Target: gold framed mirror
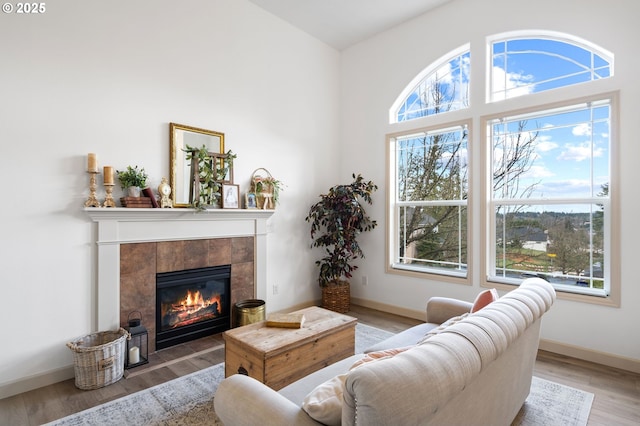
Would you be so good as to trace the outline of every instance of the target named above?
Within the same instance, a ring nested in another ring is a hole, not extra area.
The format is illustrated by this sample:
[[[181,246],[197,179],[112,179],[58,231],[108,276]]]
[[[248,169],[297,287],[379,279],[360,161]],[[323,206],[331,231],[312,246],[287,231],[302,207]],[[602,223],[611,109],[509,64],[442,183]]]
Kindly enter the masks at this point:
[[[201,148],[204,144],[209,152],[224,154],[224,133],[174,123],[170,123],[170,184],[172,191],[174,207],[190,207],[190,202],[189,198],[190,190],[190,160],[186,159],[187,154],[186,150],[187,145],[196,148]]]

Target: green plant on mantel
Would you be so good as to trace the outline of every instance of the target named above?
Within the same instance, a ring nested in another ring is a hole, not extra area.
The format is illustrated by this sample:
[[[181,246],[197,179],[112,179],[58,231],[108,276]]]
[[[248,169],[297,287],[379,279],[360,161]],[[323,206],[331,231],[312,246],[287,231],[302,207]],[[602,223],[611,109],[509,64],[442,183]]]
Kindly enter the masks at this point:
[[[270,176],[264,177],[259,177],[255,179],[255,187],[256,195],[264,195],[265,193],[269,193],[273,194],[272,197],[274,203],[277,204],[279,200],[279,193],[283,190],[284,186],[283,182],[274,178]]]
[[[132,168],[131,166],[127,166],[127,169],[124,171],[120,171],[116,170],[117,175],[121,185],[121,189],[125,189],[129,187],[137,187],[143,189],[145,188],[147,184],[148,175],[143,168],[138,169],[137,165]]]
[[[340,281],[342,277],[351,278],[353,271],[358,267],[351,262],[358,258],[365,258],[357,239],[360,233],[374,229],[377,225],[376,221],[371,219],[366,212],[359,198],[372,205],[371,194],[379,188],[371,181],[365,181],[360,174],[352,174],[354,182],[344,185],[337,185],[329,189],[329,193],[320,195],[321,200],[311,206],[309,213],[305,220],[311,223],[311,236],[313,240],[312,247],[325,247],[326,254],[322,259],[315,262],[320,269],[319,274],[319,286],[325,287],[335,282]]]
[[[199,210],[205,209],[208,206],[217,206],[219,201],[220,196],[221,184],[229,172],[237,155],[230,150],[225,154],[221,155],[208,152],[206,145],[196,148],[186,145],[186,160],[196,159],[198,164],[198,173],[199,187],[197,191],[198,195],[197,199],[191,200],[191,206]]]

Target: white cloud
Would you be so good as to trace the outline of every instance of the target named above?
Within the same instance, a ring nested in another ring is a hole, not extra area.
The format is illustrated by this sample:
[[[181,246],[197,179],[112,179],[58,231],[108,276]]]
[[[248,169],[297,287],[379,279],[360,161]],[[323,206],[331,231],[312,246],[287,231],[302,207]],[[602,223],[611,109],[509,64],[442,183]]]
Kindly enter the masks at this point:
[[[559,147],[560,146],[556,143],[551,141],[551,138],[547,136],[540,136],[539,135],[538,140],[536,147],[538,151],[543,152],[548,152],[553,150]]]
[[[564,150],[557,159],[559,160],[574,161],[579,162],[590,159],[593,154],[593,157],[601,157],[604,152],[602,148],[594,148],[592,152],[592,146],[588,141],[579,145],[567,144]]]
[[[526,176],[528,178],[542,178],[555,176],[555,173],[554,173],[543,165],[533,165],[527,173]]]
[[[570,198],[578,196],[580,194],[588,195],[592,189],[588,180],[576,179],[567,179],[565,180],[561,180],[544,183],[540,189],[543,191],[545,196],[557,198]]]
[[[493,90],[492,100],[496,101],[528,94],[532,93],[534,88],[532,82],[534,78],[532,75],[526,75],[515,73],[505,73],[504,69],[494,66],[492,70],[492,92]]]
[[[574,126],[572,130],[572,134],[575,136],[590,136],[591,134],[591,127],[589,123],[581,123],[580,125]]]

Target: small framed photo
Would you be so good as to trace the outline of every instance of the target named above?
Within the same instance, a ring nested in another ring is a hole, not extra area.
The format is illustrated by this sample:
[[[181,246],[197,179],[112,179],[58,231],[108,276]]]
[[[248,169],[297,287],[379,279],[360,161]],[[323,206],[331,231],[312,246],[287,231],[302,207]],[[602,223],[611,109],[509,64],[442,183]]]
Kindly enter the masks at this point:
[[[245,195],[245,208],[248,209],[256,209],[258,208],[257,203],[257,198],[255,193],[251,192],[247,192]]]
[[[230,184],[222,183],[222,209],[235,209],[239,208],[239,185],[234,184]]]

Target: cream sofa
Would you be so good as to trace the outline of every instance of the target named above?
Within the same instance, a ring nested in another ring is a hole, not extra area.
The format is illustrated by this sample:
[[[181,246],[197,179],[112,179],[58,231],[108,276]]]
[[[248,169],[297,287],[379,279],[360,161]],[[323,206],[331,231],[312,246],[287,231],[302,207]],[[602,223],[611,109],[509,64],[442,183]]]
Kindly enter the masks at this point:
[[[321,425],[302,409],[303,399],[317,387],[341,374],[344,379],[343,398],[337,418],[344,425],[468,425],[472,424],[495,425],[510,425],[528,395],[539,341],[541,317],[555,301],[555,291],[550,284],[540,278],[528,278],[518,287],[477,312],[467,314],[443,327],[438,325],[450,318],[470,311],[471,303],[442,298],[432,298],[427,305],[427,322],[397,335],[370,349],[374,351],[410,346],[408,350],[350,369],[355,362],[364,358],[361,353],[326,367],[276,392],[258,381],[244,375],[234,375],[222,381],[214,397],[215,411],[225,425],[241,426],[268,425]],[[426,334],[431,335],[419,344]]]

